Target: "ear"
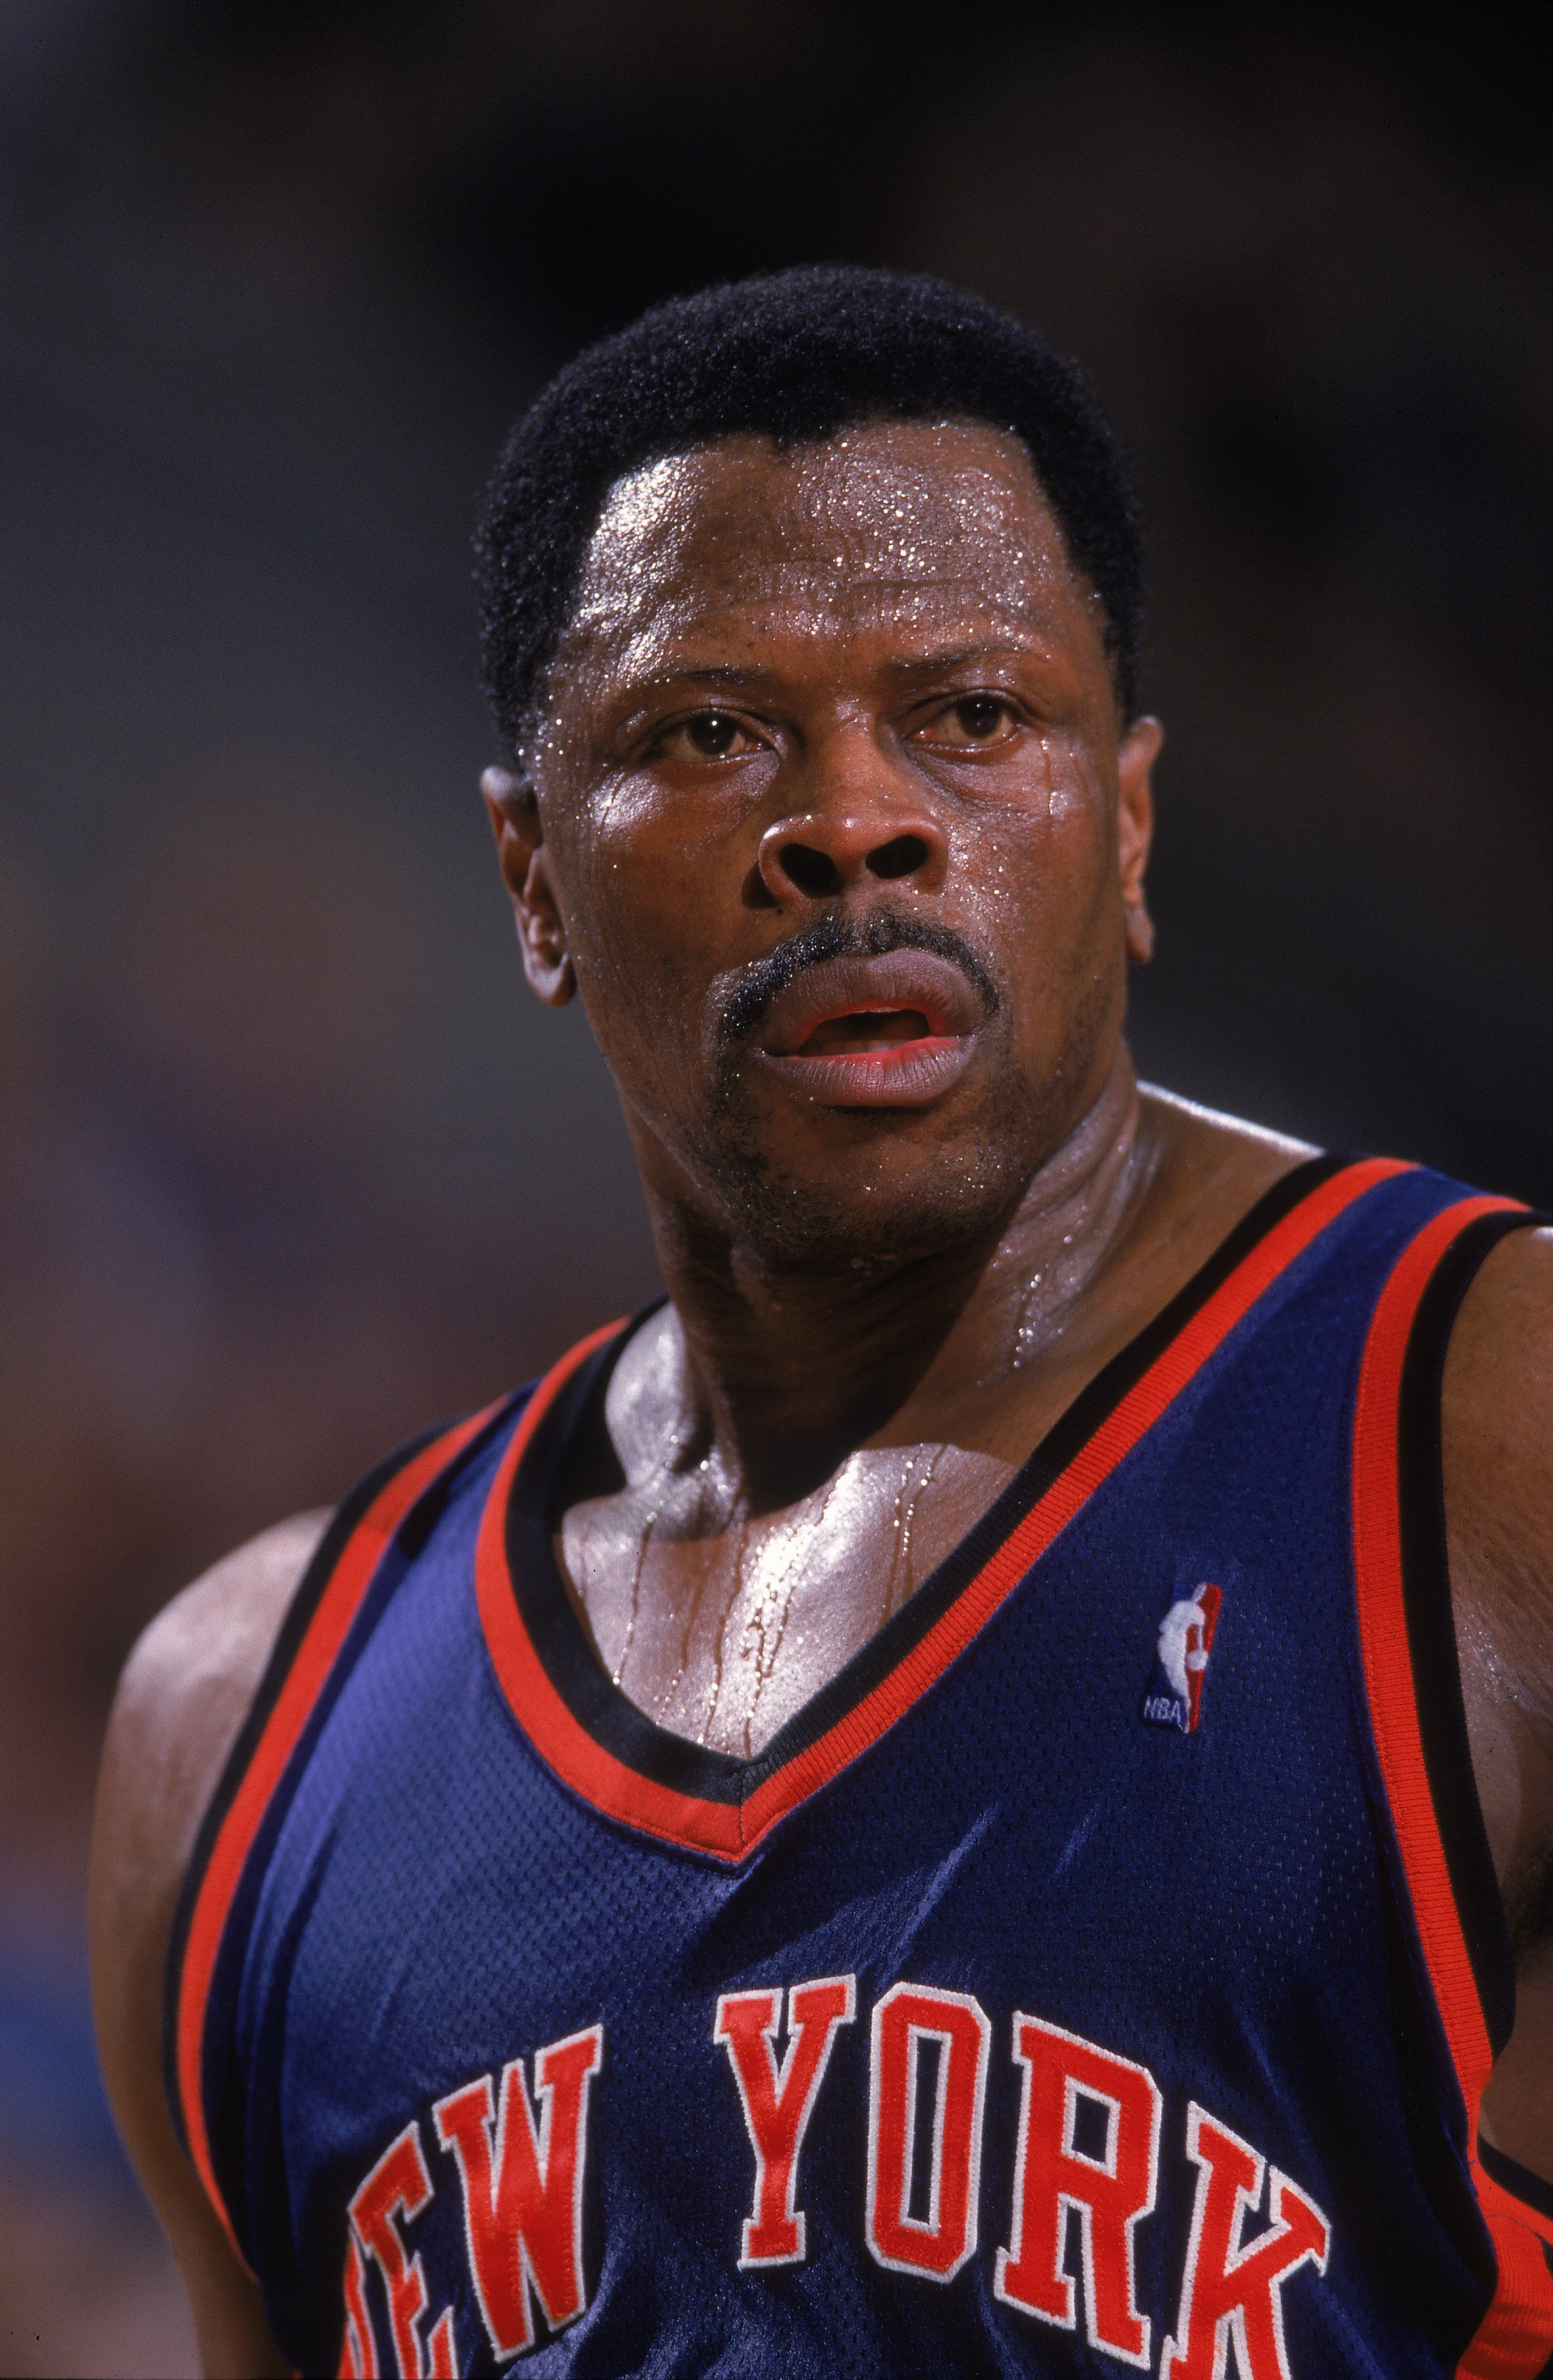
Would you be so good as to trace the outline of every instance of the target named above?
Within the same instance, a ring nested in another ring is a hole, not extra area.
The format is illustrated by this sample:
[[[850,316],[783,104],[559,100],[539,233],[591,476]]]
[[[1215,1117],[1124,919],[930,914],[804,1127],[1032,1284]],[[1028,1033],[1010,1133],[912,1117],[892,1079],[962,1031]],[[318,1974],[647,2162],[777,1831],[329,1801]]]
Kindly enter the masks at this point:
[[[1152,957],[1155,929],[1147,906],[1145,879],[1153,831],[1152,770],[1165,738],[1162,724],[1157,718],[1144,715],[1128,727],[1119,748],[1118,860],[1127,954],[1136,965]]]
[[[522,777],[497,766],[483,771],[479,786],[495,837],[502,873],[512,902],[528,982],[542,1001],[556,1009],[568,1003],[576,993],[576,976],[567,948],[565,925],[556,900],[538,807],[532,790]]]

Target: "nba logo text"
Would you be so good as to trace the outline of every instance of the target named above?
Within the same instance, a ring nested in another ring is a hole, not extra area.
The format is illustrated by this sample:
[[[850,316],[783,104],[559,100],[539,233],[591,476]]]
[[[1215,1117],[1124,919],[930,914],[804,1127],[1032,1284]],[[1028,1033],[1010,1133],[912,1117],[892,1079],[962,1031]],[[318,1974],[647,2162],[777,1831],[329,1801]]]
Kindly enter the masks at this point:
[[[1192,1588],[1178,1591],[1159,1625],[1153,1672],[1140,1715],[1148,1723],[1172,1727],[1188,1735],[1195,1731],[1199,1724],[1207,1670],[1222,1601],[1221,1590],[1215,1585],[1204,1582]]]

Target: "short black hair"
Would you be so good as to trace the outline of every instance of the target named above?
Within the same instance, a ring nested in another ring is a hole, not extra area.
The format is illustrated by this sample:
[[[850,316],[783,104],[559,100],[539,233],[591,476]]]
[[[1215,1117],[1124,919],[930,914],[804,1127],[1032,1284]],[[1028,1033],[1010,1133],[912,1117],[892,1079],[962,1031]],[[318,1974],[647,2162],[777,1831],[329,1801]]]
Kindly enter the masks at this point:
[[[580,569],[610,490],[622,478],[666,455],[738,434],[762,433],[783,444],[823,439],[869,419],[981,419],[1021,438],[1063,534],[1071,560],[1100,597],[1122,713],[1130,721],[1137,709],[1144,585],[1139,504],[1121,447],[1083,372],[1014,317],[934,277],[824,264],[756,276],[661,304],[582,354],[552,380],[512,431],[490,486],[476,538],[484,686],[515,754],[528,736],[571,610]]]

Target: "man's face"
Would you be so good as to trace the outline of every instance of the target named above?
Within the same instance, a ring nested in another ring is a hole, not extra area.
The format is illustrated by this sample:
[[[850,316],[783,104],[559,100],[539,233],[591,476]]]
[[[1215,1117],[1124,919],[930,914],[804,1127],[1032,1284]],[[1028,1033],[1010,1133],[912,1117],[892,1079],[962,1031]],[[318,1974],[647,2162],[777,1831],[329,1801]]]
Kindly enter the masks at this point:
[[[652,466],[615,485],[592,541],[529,769],[539,811],[497,776],[492,805],[535,986],[554,1001],[576,986],[620,1089],[648,1186],[772,1263],[825,1264],[924,1253],[993,1228],[1099,1093],[1122,1033],[1126,948],[1147,949],[1141,891],[1155,723],[1121,733],[1099,602],[1072,565],[1020,443],[978,424],[876,423],[783,453],[761,438],[734,438]]]

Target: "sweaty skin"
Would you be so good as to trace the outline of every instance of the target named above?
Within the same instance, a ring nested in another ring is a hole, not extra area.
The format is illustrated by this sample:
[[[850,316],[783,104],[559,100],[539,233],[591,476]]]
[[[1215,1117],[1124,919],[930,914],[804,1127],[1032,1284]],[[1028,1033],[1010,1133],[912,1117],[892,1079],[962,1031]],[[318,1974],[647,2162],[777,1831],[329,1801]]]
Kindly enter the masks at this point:
[[[653,1719],[698,1742],[747,1755],[835,1673],[955,1544],[1082,1388],[1168,1301],[1304,1148],[1137,1086],[1122,1036],[1126,967],[1152,947],[1144,890],[1158,722],[1119,720],[1101,607],[1074,567],[1021,445],[983,424],[871,424],[807,447],[736,438],[653,465],[615,486],[590,546],[571,624],[518,767],[483,780],[530,984],[552,1006],[580,994],[622,1095],[671,1301],[628,1344],[605,1401],[612,1462],[573,1486],[555,1536],[563,1573],[604,1668]],[[1521,1963],[1521,2010],[1486,2104],[1493,2139],[1553,2180],[1553,1234],[1524,1232],[1495,1249],[1463,1304],[1445,1372],[1444,1445],[1449,1543],[1474,1767]],[[103,2053],[118,2119],[188,2280],[208,2373],[284,2371],[257,2300],[178,2150],[160,2090],[160,1986],[170,1915],[195,1830],[320,1522],[289,1523],[224,1562],[153,1622],[127,1667],[105,1755],[94,1874],[94,1942]]]

